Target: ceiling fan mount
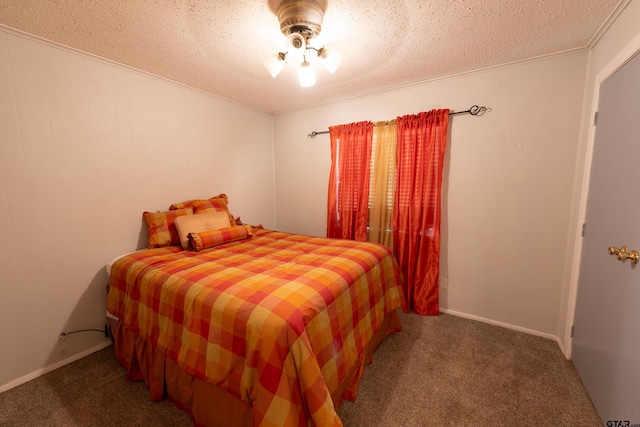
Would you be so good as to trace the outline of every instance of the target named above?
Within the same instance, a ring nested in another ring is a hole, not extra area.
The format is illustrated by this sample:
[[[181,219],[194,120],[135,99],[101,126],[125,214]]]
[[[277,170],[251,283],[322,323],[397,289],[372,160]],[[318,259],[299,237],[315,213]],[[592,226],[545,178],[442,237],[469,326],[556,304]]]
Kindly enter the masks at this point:
[[[292,34],[301,34],[308,40],[316,36],[321,32],[324,10],[320,4],[314,0],[284,0],[278,5],[276,13],[280,24],[280,30],[287,37]]]

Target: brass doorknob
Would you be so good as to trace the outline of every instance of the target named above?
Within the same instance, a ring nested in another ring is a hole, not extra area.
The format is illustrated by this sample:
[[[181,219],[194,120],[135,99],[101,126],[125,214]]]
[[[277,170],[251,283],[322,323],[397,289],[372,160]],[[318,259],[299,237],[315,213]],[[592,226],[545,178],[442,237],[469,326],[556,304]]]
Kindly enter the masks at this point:
[[[640,255],[637,250],[632,250],[630,253],[629,250],[625,245],[620,248],[610,246],[608,249],[608,253],[611,255],[615,255],[617,259],[623,262],[629,259],[632,264],[637,264],[639,260]]]

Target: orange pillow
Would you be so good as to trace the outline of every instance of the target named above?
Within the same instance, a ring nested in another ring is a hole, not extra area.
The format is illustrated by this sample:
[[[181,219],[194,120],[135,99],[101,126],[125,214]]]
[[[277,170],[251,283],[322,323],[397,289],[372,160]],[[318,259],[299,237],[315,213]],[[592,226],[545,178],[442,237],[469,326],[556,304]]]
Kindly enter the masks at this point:
[[[223,211],[227,213],[229,217],[230,223],[234,223],[234,218],[228,209],[228,199],[227,195],[223,193],[209,199],[195,199],[173,204],[169,208],[170,210],[190,208],[197,214],[211,212],[216,212]]]
[[[191,249],[198,251],[209,248],[226,243],[249,238],[252,234],[250,229],[245,226],[233,226],[229,227],[197,233],[189,233],[188,238]]]
[[[180,241],[178,232],[175,225],[175,221],[177,217],[193,214],[193,210],[189,208],[187,209],[179,209],[162,212],[144,212],[143,216],[148,228],[148,248],[153,248],[173,245],[177,245]]]

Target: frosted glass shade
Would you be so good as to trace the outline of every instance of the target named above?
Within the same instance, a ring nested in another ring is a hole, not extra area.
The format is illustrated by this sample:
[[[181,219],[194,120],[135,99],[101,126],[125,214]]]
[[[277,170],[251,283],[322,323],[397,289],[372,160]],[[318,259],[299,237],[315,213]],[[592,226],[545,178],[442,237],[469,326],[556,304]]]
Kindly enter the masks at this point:
[[[282,70],[285,64],[284,55],[281,53],[280,53],[270,56],[263,61],[264,65],[274,79]]]
[[[331,73],[334,73],[340,65],[342,59],[342,55],[335,51],[324,48],[318,49],[318,56],[324,68]]]

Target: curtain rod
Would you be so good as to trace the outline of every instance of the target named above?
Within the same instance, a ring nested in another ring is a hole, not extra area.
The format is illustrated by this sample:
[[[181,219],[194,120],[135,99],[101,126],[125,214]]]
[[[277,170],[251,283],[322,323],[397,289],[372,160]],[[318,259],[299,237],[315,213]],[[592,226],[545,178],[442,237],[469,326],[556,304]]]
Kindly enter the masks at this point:
[[[472,105],[468,110],[455,112],[450,112],[449,115],[469,114],[475,116],[481,116],[487,111],[487,107],[475,105]],[[310,138],[315,138],[316,135],[329,133],[328,129],[327,131],[314,131],[307,135]]]

